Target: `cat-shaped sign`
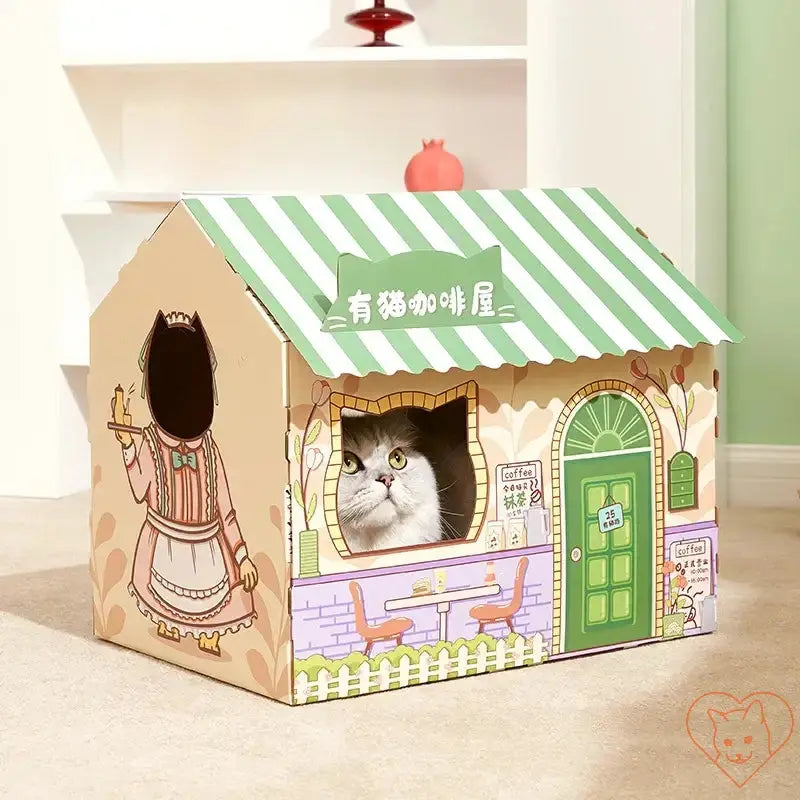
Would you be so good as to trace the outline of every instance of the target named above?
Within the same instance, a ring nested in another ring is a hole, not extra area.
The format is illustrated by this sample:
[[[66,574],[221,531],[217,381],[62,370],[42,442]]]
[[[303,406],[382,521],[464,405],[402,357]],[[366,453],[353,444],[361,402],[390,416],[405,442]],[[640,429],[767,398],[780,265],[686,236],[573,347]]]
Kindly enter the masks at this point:
[[[321,330],[329,332],[484,325],[513,322],[518,319],[513,299],[503,276],[500,246],[493,246],[469,257],[433,250],[416,250],[394,255],[379,262],[372,262],[350,254],[340,255],[337,266],[337,295],[324,320]]]

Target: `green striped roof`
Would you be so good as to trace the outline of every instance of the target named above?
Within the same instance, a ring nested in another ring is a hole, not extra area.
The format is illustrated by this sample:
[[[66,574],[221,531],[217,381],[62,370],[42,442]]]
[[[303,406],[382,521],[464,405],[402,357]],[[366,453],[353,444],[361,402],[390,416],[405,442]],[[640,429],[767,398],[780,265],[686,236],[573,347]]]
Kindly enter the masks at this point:
[[[549,362],[612,354],[741,341],[743,335],[595,189],[524,190],[307,196],[185,196],[182,202],[244,280],[318,376],[333,378],[345,374],[439,371]],[[503,273],[517,310],[518,321],[501,324],[322,333],[321,324],[336,294],[336,265],[343,252],[376,261],[410,250],[431,249],[471,256],[495,244],[501,247]]]

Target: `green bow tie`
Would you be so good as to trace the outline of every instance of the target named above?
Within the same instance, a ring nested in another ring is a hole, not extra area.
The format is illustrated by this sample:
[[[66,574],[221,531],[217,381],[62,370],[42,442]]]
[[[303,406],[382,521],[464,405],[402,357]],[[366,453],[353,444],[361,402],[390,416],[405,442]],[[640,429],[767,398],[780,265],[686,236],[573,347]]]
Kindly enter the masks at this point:
[[[177,451],[173,450],[171,452],[173,468],[177,470],[187,465],[192,469],[197,469],[197,459],[195,453],[182,454]]]

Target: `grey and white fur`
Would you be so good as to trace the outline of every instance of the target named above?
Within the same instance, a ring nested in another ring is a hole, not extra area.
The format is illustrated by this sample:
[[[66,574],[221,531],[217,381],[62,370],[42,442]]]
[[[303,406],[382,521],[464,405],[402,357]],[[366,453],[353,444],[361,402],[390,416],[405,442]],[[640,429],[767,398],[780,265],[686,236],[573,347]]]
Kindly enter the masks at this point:
[[[418,545],[440,541],[442,537],[439,496],[435,472],[427,458],[416,449],[416,431],[404,412],[397,411],[377,416],[352,413],[342,417],[342,440],[343,466],[338,485],[337,496],[339,525],[348,548],[352,553]]]

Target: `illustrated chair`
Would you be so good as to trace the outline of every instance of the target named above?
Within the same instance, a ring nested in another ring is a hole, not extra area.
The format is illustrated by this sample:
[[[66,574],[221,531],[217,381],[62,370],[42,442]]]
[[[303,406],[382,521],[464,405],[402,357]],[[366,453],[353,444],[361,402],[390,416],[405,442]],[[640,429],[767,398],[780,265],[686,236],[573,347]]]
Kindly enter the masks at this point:
[[[490,624],[503,621],[508,627],[510,632],[513,633],[513,617],[521,607],[523,592],[524,580],[528,565],[528,558],[523,556],[518,563],[512,597],[507,604],[483,604],[475,606],[469,610],[470,616],[479,622],[479,633],[483,633],[485,626]]]
[[[402,642],[402,637],[413,625],[413,621],[405,617],[395,617],[375,625],[369,624],[366,618],[362,588],[357,581],[350,581],[349,588],[354,604],[356,632],[366,641],[365,657],[369,655],[375,642],[395,640],[398,647]]]

